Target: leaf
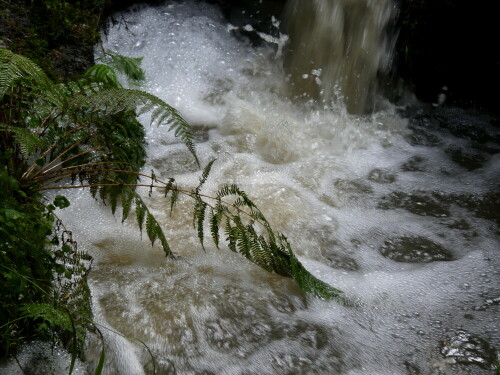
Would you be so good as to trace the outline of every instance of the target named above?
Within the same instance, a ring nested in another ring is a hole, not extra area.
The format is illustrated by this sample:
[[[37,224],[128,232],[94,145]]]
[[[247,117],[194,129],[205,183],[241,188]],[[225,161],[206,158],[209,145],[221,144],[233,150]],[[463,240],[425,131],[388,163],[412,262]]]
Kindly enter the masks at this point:
[[[155,241],[158,237],[158,225],[155,218],[154,218],[152,214],[148,212],[146,220],[146,232],[151,242],[152,246],[153,246]]]
[[[197,199],[196,202],[194,212],[194,223],[197,227],[198,238],[200,242],[203,249],[205,250],[204,245],[204,230],[203,226],[205,218],[205,215],[207,204],[200,199]]]
[[[140,197],[136,197],[135,201],[136,207],[136,212],[137,222],[139,226],[140,230],[141,234],[145,217],[146,213],[146,208]]]
[[[172,190],[171,199],[170,214],[172,214],[173,209],[177,202],[179,194],[179,191],[177,190]]]
[[[102,343],[103,347],[100,354],[98,364],[95,370],[94,375],[101,375],[101,373],[102,373],[105,360],[105,351],[104,342]]]
[[[127,78],[133,82],[141,81],[145,79],[145,75],[143,70],[141,69],[140,65],[143,59],[143,57],[134,58],[121,55],[110,51],[106,51],[105,56],[109,58],[108,61],[109,64],[116,69],[121,73],[125,74]]]
[[[70,206],[70,204],[69,200],[65,197],[61,195],[57,195],[54,199],[53,204],[60,209],[63,209]]]
[[[221,219],[221,216],[212,209],[211,208],[210,215],[210,219],[209,217],[211,235],[214,242],[217,248],[219,248],[219,227]]]
[[[193,134],[190,127],[177,110],[156,96],[140,90],[120,88],[106,88],[90,94],[82,94],[72,97],[69,104],[68,111],[80,111],[85,110],[90,112],[99,113],[116,114],[122,112],[138,110],[138,115],[149,112],[156,109],[162,114],[156,117],[158,125],[169,125],[169,131],[173,131],[175,136],[181,139],[195,159],[199,166],[199,161],[197,157],[193,140]]]
[[[97,64],[85,71],[85,77],[92,82],[100,82],[107,86],[116,87],[122,87],[118,80],[118,78],[114,69],[106,65],[102,64]]]
[[[200,181],[199,184],[196,189],[196,194],[199,194],[199,190],[200,191],[202,186],[206,181],[208,177],[212,167],[216,159],[214,159],[208,163],[205,167],[203,171],[199,181]]]
[[[134,194],[129,190],[127,190],[126,193],[121,196],[122,208],[122,223],[126,220],[131,209],[132,203],[134,196]]]

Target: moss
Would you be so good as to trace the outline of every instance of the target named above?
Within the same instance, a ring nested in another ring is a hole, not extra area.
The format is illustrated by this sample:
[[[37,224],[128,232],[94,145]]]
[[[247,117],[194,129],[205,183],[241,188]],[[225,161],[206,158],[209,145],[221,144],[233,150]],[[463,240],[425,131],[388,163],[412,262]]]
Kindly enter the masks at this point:
[[[99,28],[105,4],[104,0],[75,1],[49,0],[35,0],[31,1],[15,0],[1,0],[3,9],[0,13],[0,43],[12,50],[31,58],[39,64],[53,79],[60,80],[73,77],[93,65],[93,46],[100,41]]]

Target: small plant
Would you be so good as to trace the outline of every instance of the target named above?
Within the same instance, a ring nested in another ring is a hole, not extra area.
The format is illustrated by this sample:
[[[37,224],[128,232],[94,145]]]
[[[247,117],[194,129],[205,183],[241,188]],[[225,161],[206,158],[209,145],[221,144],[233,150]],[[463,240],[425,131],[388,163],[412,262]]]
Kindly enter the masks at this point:
[[[99,332],[92,322],[87,276],[91,265],[91,257],[78,250],[70,232],[58,218],[55,211],[69,207],[70,203],[62,194],[49,203],[43,191],[88,188],[93,196],[107,202],[114,214],[119,202],[122,207],[122,221],[126,220],[134,207],[140,232],[144,229],[152,244],[159,241],[167,257],[175,257],[162,228],[135,188],[142,186],[148,187],[150,192],[170,197],[172,210],[181,194],[193,199],[193,224],[203,249],[206,226],[216,247],[225,240],[229,248],[270,272],[293,278],[304,291],[323,299],[342,298],[342,292],[319,280],[309,273],[295,256],[284,234],[274,232],[266,218],[245,192],[235,185],[224,185],[212,196],[202,194],[201,189],[209,176],[214,160],[207,164],[202,172],[198,186],[190,189],[178,187],[173,177],[166,181],[140,172],[146,157],[143,126],[136,119],[139,114],[150,113],[152,124],[165,125],[183,142],[199,165],[190,127],[175,109],[155,96],[137,89],[128,89],[121,86],[117,77],[117,70],[134,82],[144,79],[139,60],[105,52],[103,63],[93,67],[78,81],[54,84],[38,66],[28,59],[0,47],[0,126],[1,158],[0,181],[5,194],[0,200],[0,228],[1,244],[0,293],[2,297],[0,316],[1,353],[6,355],[19,344],[20,340],[32,336],[49,336],[55,332],[71,349],[73,356],[70,374],[77,354],[81,352],[86,331]]]

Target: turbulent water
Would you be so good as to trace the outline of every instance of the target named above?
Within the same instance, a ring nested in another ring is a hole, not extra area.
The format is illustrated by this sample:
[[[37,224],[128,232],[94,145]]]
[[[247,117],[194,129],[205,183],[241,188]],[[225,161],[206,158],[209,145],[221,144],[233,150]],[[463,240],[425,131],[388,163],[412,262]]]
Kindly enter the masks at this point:
[[[499,235],[499,169],[500,133],[488,116],[445,107],[406,110],[410,119],[404,119],[393,105],[368,116],[350,116],[341,103],[322,106],[290,100],[287,79],[273,44],[254,48],[236,35],[215,6],[188,1],[126,13],[109,31],[104,48],[130,56],[144,56],[143,65],[147,78],[143,88],[178,108],[195,129],[198,154],[202,164],[217,158],[204,192],[209,194],[225,183],[238,183],[258,205],[276,230],[286,233],[298,257],[314,275],[340,289],[357,302],[354,308],[305,296],[291,280],[267,273],[226,248],[202,250],[192,226],[191,202],[182,200],[172,217],[168,216],[170,200],[155,196],[146,200],[163,225],[179,260],[167,260],[159,247],[140,240],[137,227],[131,222],[124,225],[84,191],[71,197],[73,211],[65,215],[66,226],[72,226],[82,248],[88,248],[95,259],[90,279],[96,322],[120,334],[104,329],[107,346],[106,374],[152,374],[153,363],[146,349],[136,339],[147,344],[155,360],[157,374],[182,374],[378,374],[382,375],[451,374],[492,374],[500,346]],[[195,187],[201,172],[187,149],[163,128],[147,128],[149,160],[146,169],[165,179],[175,175],[180,187]],[[89,368],[96,365],[100,342],[89,342]]]
[[[300,96],[309,96],[325,102],[341,97],[350,113],[362,113],[374,107],[375,102],[377,74],[389,66],[392,54],[391,41],[395,39],[388,34],[386,28],[395,12],[395,8],[391,0],[312,0],[308,1],[296,0],[289,0],[286,9],[287,31],[289,38],[285,60],[285,69],[289,73],[294,95]]]

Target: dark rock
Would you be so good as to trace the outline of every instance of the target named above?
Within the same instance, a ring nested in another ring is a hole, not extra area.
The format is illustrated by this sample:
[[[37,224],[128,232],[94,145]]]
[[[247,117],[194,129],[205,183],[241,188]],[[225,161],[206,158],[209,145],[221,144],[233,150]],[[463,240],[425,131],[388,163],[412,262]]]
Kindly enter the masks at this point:
[[[392,183],[396,181],[396,176],[388,171],[376,168],[369,172],[368,177],[368,179],[374,182],[387,184],[385,183]]]
[[[444,357],[453,359],[455,363],[463,364],[467,365],[472,364],[477,365],[485,369],[493,369],[497,358],[496,351],[488,342],[481,338],[462,330],[460,330],[453,336],[442,341],[441,353]]]
[[[399,192],[394,192],[389,195],[383,197],[379,203],[377,208],[386,209],[394,209],[399,208],[404,209],[414,214],[422,216],[445,217],[449,216],[449,211],[448,209],[449,203],[437,194],[431,194],[424,192],[409,193]]]
[[[448,261],[454,259],[453,255],[446,249],[440,245],[423,237],[417,236],[404,236],[386,240],[379,250],[386,257],[397,262],[410,263],[426,263],[434,261]]]

